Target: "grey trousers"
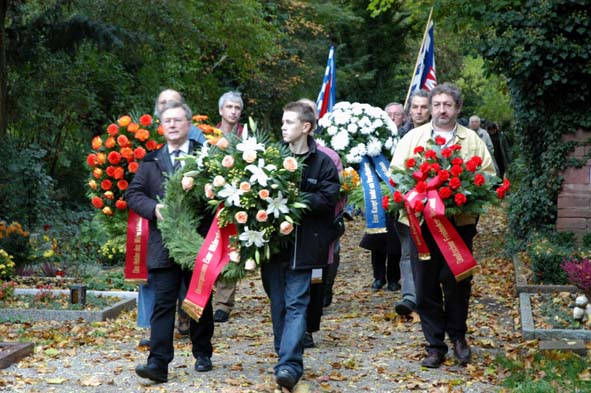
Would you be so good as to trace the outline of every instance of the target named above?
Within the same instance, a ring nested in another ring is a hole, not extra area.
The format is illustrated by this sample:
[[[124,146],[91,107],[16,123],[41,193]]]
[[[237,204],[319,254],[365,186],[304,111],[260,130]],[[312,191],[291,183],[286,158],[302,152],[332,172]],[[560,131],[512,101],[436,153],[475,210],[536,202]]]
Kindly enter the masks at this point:
[[[411,240],[408,226],[397,222],[396,225],[396,229],[398,233],[401,245],[400,271],[401,279],[400,278],[402,299],[410,301],[416,304],[416,297],[415,286],[412,269],[410,256]]]

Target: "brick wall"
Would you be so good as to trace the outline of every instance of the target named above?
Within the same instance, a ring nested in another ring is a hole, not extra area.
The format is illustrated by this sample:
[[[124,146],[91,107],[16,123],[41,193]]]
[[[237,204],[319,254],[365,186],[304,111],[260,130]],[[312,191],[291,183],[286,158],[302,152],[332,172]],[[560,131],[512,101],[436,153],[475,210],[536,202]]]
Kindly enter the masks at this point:
[[[591,160],[590,158],[582,168],[570,168],[563,172],[564,180],[562,185],[562,189],[559,195],[557,204],[558,212],[556,226],[557,231],[567,231],[574,232],[580,235],[591,231]],[[561,138],[565,141],[586,141],[591,139],[591,132],[584,131],[580,129],[575,134],[565,135]],[[583,157],[591,152],[591,144],[584,147],[577,147],[572,155],[576,157]]]

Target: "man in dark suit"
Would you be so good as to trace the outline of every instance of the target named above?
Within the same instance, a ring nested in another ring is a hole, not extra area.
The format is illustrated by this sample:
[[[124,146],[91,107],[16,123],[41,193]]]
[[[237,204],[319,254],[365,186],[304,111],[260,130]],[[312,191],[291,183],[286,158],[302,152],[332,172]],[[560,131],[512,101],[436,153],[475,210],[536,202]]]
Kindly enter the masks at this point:
[[[168,378],[168,365],[174,357],[173,339],[175,312],[179,288],[183,280],[188,288],[192,272],[184,270],[170,258],[169,254],[162,241],[161,233],[157,226],[157,220],[163,219],[161,210],[164,206],[157,201],[164,196],[164,184],[166,177],[182,166],[182,162],[175,159],[190,153],[200,146],[199,143],[188,139],[192,115],[190,108],[184,103],[171,101],[166,103],[160,115],[161,122],[163,126],[166,143],[162,148],[147,155],[142,162],[137,173],[128,188],[127,197],[129,207],[149,221],[149,234],[147,264],[155,290],[155,303],[151,321],[150,352],[147,363],[136,366],[136,372],[140,377],[150,379],[157,382],[166,382]],[[190,334],[193,355],[196,359],[195,370],[201,372],[212,370],[211,356],[212,352],[211,338],[214,332],[213,313],[210,299],[199,321],[190,320]],[[204,222],[199,229],[201,236],[205,235],[208,225]]]

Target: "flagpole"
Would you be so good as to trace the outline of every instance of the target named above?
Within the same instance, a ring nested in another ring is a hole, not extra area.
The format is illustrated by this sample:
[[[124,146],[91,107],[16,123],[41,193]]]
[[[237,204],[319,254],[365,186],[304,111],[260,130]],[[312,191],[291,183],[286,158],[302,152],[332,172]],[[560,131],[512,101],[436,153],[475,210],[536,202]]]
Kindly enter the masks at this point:
[[[426,26],[423,37],[421,45],[420,45],[416,63],[413,71],[410,84],[407,93],[405,100],[404,109],[407,110],[408,108],[408,100],[410,95],[413,82],[415,74],[420,63],[421,51],[425,43],[427,35],[428,35],[429,28],[432,17],[433,7],[431,7],[431,8]]]

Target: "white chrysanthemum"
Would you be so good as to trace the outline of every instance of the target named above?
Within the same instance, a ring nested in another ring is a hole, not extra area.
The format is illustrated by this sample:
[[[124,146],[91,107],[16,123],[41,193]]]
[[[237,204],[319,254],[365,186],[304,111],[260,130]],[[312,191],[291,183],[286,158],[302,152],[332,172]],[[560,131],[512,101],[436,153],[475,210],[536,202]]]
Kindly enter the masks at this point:
[[[382,149],[382,144],[378,139],[374,137],[370,137],[368,142],[367,145],[367,154],[370,156],[376,156],[380,154]]]
[[[348,109],[351,105],[351,103],[347,101],[341,101],[337,103],[336,103],[333,108],[333,111],[344,109]]]
[[[389,150],[391,150],[393,146],[393,138],[391,137],[389,137],[384,144],[384,147]]]
[[[350,113],[343,111],[334,111],[333,114],[333,120],[335,125],[343,125],[348,123],[350,118]]]
[[[383,121],[379,118],[378,118],[373,121],[372,126],[375,129],[377,129],[383,126],[385,126],[384,125]]]
[[[331,113],[326,113],[323,117],[319,119],[318,123],[322,128],[326,128],[330,126],[332,123],[332,117]]]
[[[385,124],[389,131],[392,136],[398,135],[398,130],[396,125],[388,116],[385,120]]]
[[[353,164],[357,164],[361,162],[362,156],[360,155],[356,155],[349,153],[350,154],[346,154],[345,158],[347,162],[348,163]]]
[[[363,112],[363,104],[360,104],[356,102],[351,105],[351,111],[353,115],[358,116],[362,114]]]
[[[332,125],[326,129],[328,135],[333,136],[338,132],[338,127]]]
[[[331,145],[334,150],[339,151],[345,150],[349,145],[349,136],[347,132],[346,131],[342,131],[334,135],[331,139]]]
[[[347,130],[350,134],[354,135],[353,134],[357,133],[358,129],[359,128],[357,124],[352,122],[347,126]]]
[[[371,126],[372,122],[370,118],[366,116],[364,116],[359,119],[358,124],[359,127],[366,128]]]
[[[367,149],[365,144],[361,143],[360,143],[356,146],[358,153],[358,154],[362,156],[367,154]]]
[[[366,114],[370,117],[376,119],[376,118],[380,118],[384,112],[383,110],[377,107],[370,106],[368,105],[365,109]]]
[[[323,139],[317,138],[319,139],[315,139],[316,144],[321,146],[325,147],[327,146],[325,141]]]

